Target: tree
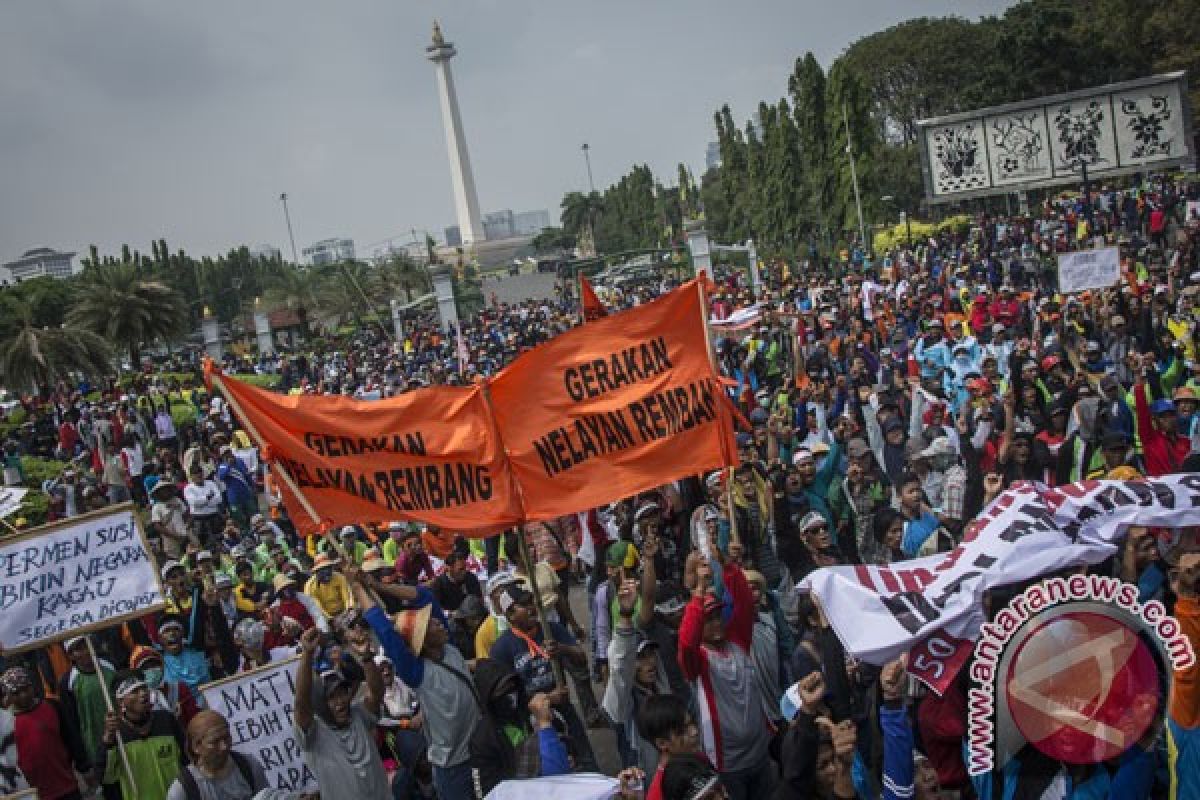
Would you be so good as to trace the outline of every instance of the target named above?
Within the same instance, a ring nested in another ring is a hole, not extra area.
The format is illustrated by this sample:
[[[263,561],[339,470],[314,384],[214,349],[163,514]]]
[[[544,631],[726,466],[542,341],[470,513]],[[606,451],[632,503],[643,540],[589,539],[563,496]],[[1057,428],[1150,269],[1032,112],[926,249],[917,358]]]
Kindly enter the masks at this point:
[[[603,212],[604,204],[601,194],[593,191],[589,193],[571,192],[564,196],[561,206],[562,229],[582,242],[585,238],[598,248],[595,236],[596,221]]]
[[[66,315],[67,326],[88,330],[127,349],[132,369],[138,368],[142,346],[158,341],[170,341],[187,330],[186,307],[181,296],[162,282],[141,277],[136,266],[130,263],[96,268],[81,283],[77,300]]]
[[[807,197],[808,216],[814,228],[809,234],[810,241],[817,242],[821,229],[829,232],[828,209],[832,180],[832,171],[828,156],[828,136],[826,108],[826,81],[825,74],[812,53],[808,52],[802,59],[797,59],[793,73],[788,82],[788,89],[792,102],[800,161],[800,168]]]
[[[864,222],[873,219],[878,203],[874,165],[880,143],[877,129],[871,116],[871,101],[863,85],[854,71],[839,60],[830,69],[827,88],[826,127],[829,133],[828,156],[833,167],[830,200],[830,222],[839,234],[844,231],[858,231],[858,218],[850,159],[852,153],[863,210]]]
[[[570,250],[576,246],[576,237],[560,227],[550,227],[542,230],[532,239],[532,245],[536,253],[548,253],[565,250]]]
[[[0,381],[12,388],[25,387],[36,389],[79,374],[94,378],[111,373],[110,350],[104,338],[90,331],[72,327],[35,327],[27,313],[12,333],[0,340]]]
[[[263,302],[269,309],[286,309],[294,311],[300,323],[302,336],[307,340],[310,336],[309,314],[319,308],[318,296],[324,291],[323,276],[316,269],[297,266],[288,266],[274,274],[268,281],[263,296]]]

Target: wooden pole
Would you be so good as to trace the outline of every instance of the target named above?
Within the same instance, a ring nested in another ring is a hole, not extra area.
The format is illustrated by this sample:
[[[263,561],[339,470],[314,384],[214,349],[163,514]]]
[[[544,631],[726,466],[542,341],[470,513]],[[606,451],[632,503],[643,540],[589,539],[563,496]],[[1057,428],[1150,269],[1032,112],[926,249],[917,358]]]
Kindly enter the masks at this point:
[[[526,538],[522,529],[518,526],[514,530],[517,537],[522,560],[525,566],[531,590],[534,600],[537,618],[542,629],[544,639],[549,640],[553,639],[542,602],[541,595],[536,578],[536,564],[532,562]],[[562,666],[559,659],[551,659],[551,664],[557,687],[561,688],[566,685]]]
[[[97,676],[103,698],[108,712],[113,713],[117,710],[114,707],[113,700],[99,660],[90,634],[84,634],[84,639]],[[130,764],[121,733],[118,728],[117,735],[117,745],[126,777],[136,797],[138,793],[136,781]]]

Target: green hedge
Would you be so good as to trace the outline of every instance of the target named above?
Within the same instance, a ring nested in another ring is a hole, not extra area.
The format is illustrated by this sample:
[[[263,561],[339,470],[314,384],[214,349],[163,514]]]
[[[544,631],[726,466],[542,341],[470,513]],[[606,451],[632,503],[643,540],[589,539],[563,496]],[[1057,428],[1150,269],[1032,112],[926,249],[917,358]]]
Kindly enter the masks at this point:
[[[25,478],[25,486],[32,490],[23,497],[19,510],[13,515],[10,521],[22,517],[29,527],[46,524],[48,516],[49,498],[41,489],[43,482],[58,477],[68,465],[67,462],[30,456],[22,456],[21,463]]]

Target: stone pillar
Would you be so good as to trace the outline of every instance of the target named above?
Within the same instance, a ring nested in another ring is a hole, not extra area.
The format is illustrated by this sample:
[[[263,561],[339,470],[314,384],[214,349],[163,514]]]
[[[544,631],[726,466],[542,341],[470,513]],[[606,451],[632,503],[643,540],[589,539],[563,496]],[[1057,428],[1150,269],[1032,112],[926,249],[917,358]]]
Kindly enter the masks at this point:
[[[219,362],[223,358],[223,354],[218,321],[216,317],[212,315],[209,309],[205,307],[202,319],[202,333],[206,354],[215,361]]]
[[[746,243],[747,252],[750,272],[751,284],[755,296],[757,296],[762,282],[757,256],[755,244],[752,239],[748,239]]]
[[[258,308],[256,302],[256,309],[253,316],[256,336],[256,341],[258,350],[261,355],[269,355],[274,354],[275,350],[272,332],[268,316],[266,312]]]
[[[451,174],[457,221],[464,247],[484,241],[485,237],[466,139],[449,61],[457,54],[453,44],[445,41],[439,26],[435,21],[432,42],[426,49],[427,58],[434,63],[437,75],[440,104],[450,162]]]
[[[459,324],[452,282],[452,268],[445,264],[432,264],[429,269],[432,280],[438,308],[442,332],[448,332],[452,325],[457,331]]]
[[[684,226],[688,245],[691,255],[696,276],[698,276],[702,270],[707,272],[710,279],[716,280],[712,267],[710,245],[703,220],[693,219],[685,221]]]

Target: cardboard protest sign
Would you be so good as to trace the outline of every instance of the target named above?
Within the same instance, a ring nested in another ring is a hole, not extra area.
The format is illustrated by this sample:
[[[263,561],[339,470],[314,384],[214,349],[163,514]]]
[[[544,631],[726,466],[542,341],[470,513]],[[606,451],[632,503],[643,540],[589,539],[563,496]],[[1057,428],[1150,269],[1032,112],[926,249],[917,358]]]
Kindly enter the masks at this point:
[[[295,657],[201,686],[200,690],[207,707],[223,715],[229,723],[233,749],[256,758],[263,767],[271,788],[292,791],[316,791],[316,778],[305,763],[300,744],[296,737],[292,713],[295,694],[295,675],[299,658]]]
[[[1200,508],[1193,503],[1200,490],[1200,474],[1180,474],[1147,481],[1086,481],[1052,488],[1033,482],[1019,482],[999,496],[968,528],[962,543],[948,553],[882,566],[855,565],[821,568],[808,575],[797,588],[817,596],[826,615],[848,653],[871,664],[882,665],[911,650],[922,657],[917,674],[934,686],[945,686],[962,663],[963,643],[974,640],[983,622],[982,598],[987,589],[1021,582],[1065,568],[1098,563],[1114,554],[1128,525],[1183,527],[1200,524]]]
[[[0,543],[0,651],[7,655],[117,623],[161,609],[164,604],[158,573],[132,506],[123,505],[38,528]]]
[[[1120,277],[1120,267],[1119,250],[1116,246],[1058,254],[1058,267],[1059,291],[1065,294],[1110,287],[1118,283]]]
[[[377,401],[361,401],[339,396],[286,396],[262,390],[228,377],[220,378],[224,390],[269,446],[263,461],[278,460],[325,521],[334,526],[384,520],[418,520],[454,530],[509,527],[521,520],[520,504],[481,387],[432,387]],[[293,520],[306,525],[310,516],[300,510],[290,492],[283,493]]]
[[[653,302],[591,322],[559,336],[518,358],[490,382],[492,409],[522,496],[527,520],[543,520],[601,505],[691,474],[732,464],[735,452],[732,421],[708,353],[700,287],[695,280]]]

